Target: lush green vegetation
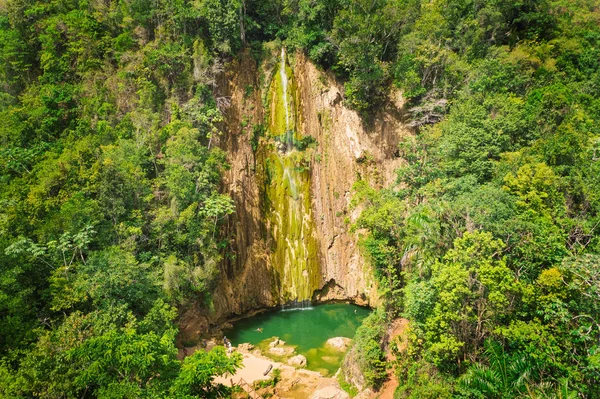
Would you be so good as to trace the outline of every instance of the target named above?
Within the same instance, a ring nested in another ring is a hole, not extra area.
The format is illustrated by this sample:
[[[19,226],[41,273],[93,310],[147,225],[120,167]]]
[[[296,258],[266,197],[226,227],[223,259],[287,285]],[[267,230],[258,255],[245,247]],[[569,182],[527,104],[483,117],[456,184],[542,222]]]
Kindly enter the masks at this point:
[[[218,190],[226,158],[212,144],[223,118],[211,93],[224,62],[246,47],[259,57],[263,43],[274,40],[303,51],[323,68],[333,71],[345,83],[345,102],[369,120],[386,100],[391,86],[403,90],[417,135],[399,148],[407,165],[399,170],[397,186],[377,190],[358,184],[354,201],[368,205],[356,225],[370,232],[361,240],[379,279],[387,317],[406,316],[410,321],[410,345],[398,360],[399,398],[600,397],[600,243],[598,229],[600,222],[600,14],[595,0],[238,0],[168,1],[8,0],[0,2],[0,331],[0,397],[192,398],[216,395],[210,384],[213,375],[234,368],[238,362],[217,351],[176,361],[174,318],[191,297],[203,297],[208,305],[225,244],[219,225],[233,210],[232,201]],[[378,386],[382,379],[381,322],[372,317],[357,339],[367,355],[362,365],[371,385]]]
[[[404,2],[409,18],[399,31],[396,59],[390,63],[394,82],[410,100],[414,126],[419,126],[418,136],[406,140],[399,150],[407,165],[398,171],[397,185],[378,191],[359,183],[355,201],[367,205],[357,226],[371,231],[362,241],[385,289],[389,316],[404,316],[410,320],[409,348],[399,357],[397,370],[401,384],[397,398],[498,398],[599,397],[600,375],[600,312],[600,237],[597,227],[600,221],[598,142],[600,135],[600,15],[595,1],[499,1],[487,2],[446,0],[412,5]]]
[[[208,354],[200,353],[179,362],[175,345],[177,309],[191,298],[204,297],[208,305],[222,251],[220,222],[234,210],[231,199],[218,192],[222,172],[226,167],[224,153],[210,146],[222,117],[210,90],[216,72],[220,67],[216,57],[230,47],[220,25],[197,22],[214,20],[210,13],[226,11],[208,3],[193,12],[183,3],[60,1],[8,1],[0,4],[0,207],[0,397],[202,398],[215,396],[220,388],[211,386],[213,376],[235,369],[241,360],[217,350]]]

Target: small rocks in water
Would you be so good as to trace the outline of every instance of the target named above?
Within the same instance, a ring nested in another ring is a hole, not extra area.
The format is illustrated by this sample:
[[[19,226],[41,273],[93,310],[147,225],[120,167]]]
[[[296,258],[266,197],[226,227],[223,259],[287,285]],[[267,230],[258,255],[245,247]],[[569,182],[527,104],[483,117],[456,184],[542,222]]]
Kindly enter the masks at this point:
[[[291,355],[295,352],[294,348],[289,346],[285,346],[285,341],[281,340],[276,336],[273,341],[269,343],[269,348],[268,353],[273,355],[280,356],[287,356]]]
[[[240,352],[250,353],[255,347],[253,344],[249,343],[242,343],[237,346],[237,350]]]
[[[275,338],[270,344],[269,342],[269,347],[272,348],[279,346],[281,346],[285,345],[285,341],[280,340],[279,338]]]
[[[349,399],[349,395],[344,391],[342,389],[335,386],[328,386],[323,388],[319,389],[313,393],[310,399]]]
[[[352,342],[352,340],[348,338],[344,337],[336,337],[328,340],[327,339],[326,345],[332,347],[337,350],[342,351],[346,351]]]
[[[290,358],[287,363],[290,365],[294,366],[298,366],[302,367],[306,366],[307,362],[307,358],[302,355],[297,355]]]

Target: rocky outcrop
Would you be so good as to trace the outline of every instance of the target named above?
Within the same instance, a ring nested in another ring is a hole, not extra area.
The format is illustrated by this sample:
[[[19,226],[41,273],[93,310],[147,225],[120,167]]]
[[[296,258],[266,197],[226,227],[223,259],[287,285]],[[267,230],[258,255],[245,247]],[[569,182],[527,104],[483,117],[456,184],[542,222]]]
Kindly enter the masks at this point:
[[[318,271],[303,270],[302,275],[311,279],[311,287],[318,288],[313,295],[314,300],[352,300],[364,305],[377,303],[376,287],[370,270],[366,269],[357,242],[357,233],[349,232],[349,223],[355,220],[360,211],[349,208],[354,183],[362,178],[374,186],[386,184],[395,178],[394,170],[400,165],[400,159],[395,156],[399,140],[410,133],[402,123],[402,100],[400,96],[381,111],[370,126],[365,126],[356,112],[345,107],[342,87],[331,77],[319,70],[299,52],[291,62],[290,73],[294,75],[295,127],[300,133],[298,137],[312,137],[314,144],[301,154],[306,165],[310,192],[311,236],[315,240]],[[232,316],[274,306],[287,300],[280,265],[273,265],[274,237],[265,202],[264,174],[259,173],[263,164],[256,153],[273,112],[269,107],[270,78],[278,67],[278,52],[273,52],[272,61],[265,61],[259,68],[249,53],[243,54],[230,64],[217,85],[216,96],[224,114],[224,133],[214,142],[226,152],[231,169],[224,175],[224,187],[234,200],[237,212],[230,216],[223,234],[229,239],[229,246],[223,254],[219,280],[215,288],[210,312],[203,303],[188,309],[181,319],[183,336],[192,336],[198,331]]]
[[[368,389],[365,377],[359,365],[360,358],[362,360],[362,355],[357,351],[357,347],[353,346],[346,355],[343,362],[342,366],[340,370],[343,374],[345,381],[349,383],[360,391],[364,391],[367,387]]]
[[[385,352],[386,360],[387,364],[395,364],[396,357],[395,353],[401,352],[405,351],[408,344],[409,321],[403,318],[399,318],[392,321],[389,325],[381,341],[381,344]],[[362,393],[355,398],[369,398],[372,392],[367,385],[365,376],[361,370],[360,363],[364,358],[364,355],[358,351],[358,347],[354,346],[350,350],[345,357],[340,372],[345,381],[358,389]],[[398,385],[398,380],[393,368],[387,370],[387,377],[382,386],[378,387],[378,394],[383,398],[392,397]]]
[[[379,395],[369,388],[367,388],[354,397],[354,399],[372,399],[373,397],[378,398],[380,397]],[[382,399],[384,397],[382,396],[381,396]]]

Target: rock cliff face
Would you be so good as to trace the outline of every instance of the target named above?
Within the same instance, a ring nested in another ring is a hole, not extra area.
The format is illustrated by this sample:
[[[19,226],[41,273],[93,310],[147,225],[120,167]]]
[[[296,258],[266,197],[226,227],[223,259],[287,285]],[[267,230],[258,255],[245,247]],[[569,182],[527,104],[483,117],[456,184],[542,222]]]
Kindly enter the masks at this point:
[[[215,289],[212,309],[191,308],[182,319],[184,335],[191,336],[205,325],[219,322],[229,317],[280,304],[290,300],[314,299],[318,300],[349,299],[362,304],[376,304],[377,298],[374,281],[359,251],[357,234],[349,232],[348,222],[354,221],[359,211],[349,211],[353,184],[361,178],[376,186],[392,181],[400,161],[395,156],[400,138],[410,133],[402,123],[402,99],[398,98],[380,112],[372,126],[365,127],[356,113],[344,106],[342,89],[334,79],[320,71],[301,54],[295,54],[289,62],[276,51],[259,67],[251,56],[245,53],[232,63],[218,83],[216,95],[225,115],[225,129],[217,144],[226,151],[231,168],[225,175],[224,185],[236,203],[236,212],[228,221],[226,234],[232,239],[224,255],[220,279]]]
[[[311,168],[314,139],[303,128],[299,92],[295,75],[287,62],[287,56],[283,48],[278,66],[266,93],[268,103],[267,128],[264,135],[257,143],[257,178],[262,189],[262,207],[268,234],[267,239],[271,253],[271,264],[275,275],[276,289],[280,302],[301,301],[310,300],[315,290],[319,289],[321,281],[318,242],[316,235],[312,203]]]

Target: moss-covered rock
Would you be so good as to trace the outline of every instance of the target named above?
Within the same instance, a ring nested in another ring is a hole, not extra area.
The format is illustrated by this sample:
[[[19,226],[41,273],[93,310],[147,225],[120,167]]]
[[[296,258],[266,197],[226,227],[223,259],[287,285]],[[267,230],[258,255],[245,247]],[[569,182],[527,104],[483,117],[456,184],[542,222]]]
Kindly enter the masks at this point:
[[[264,208],[271,238],[272,263],[279,282],[279,296],[282,302],[309,300],[320,284],[319,262],[317,242],[314,235],[314,224],[311,206],[310,179],[310,166],[303,152],[307,147],[298,145],[306,141],[297,127],[299,115],[296,98],[296,85],[292,70],[285,61],[285,55],[283,51],[279,70],[275,73],[269,90],[270,106],[268,129],[265,139],[260,143],[264,174]]]

